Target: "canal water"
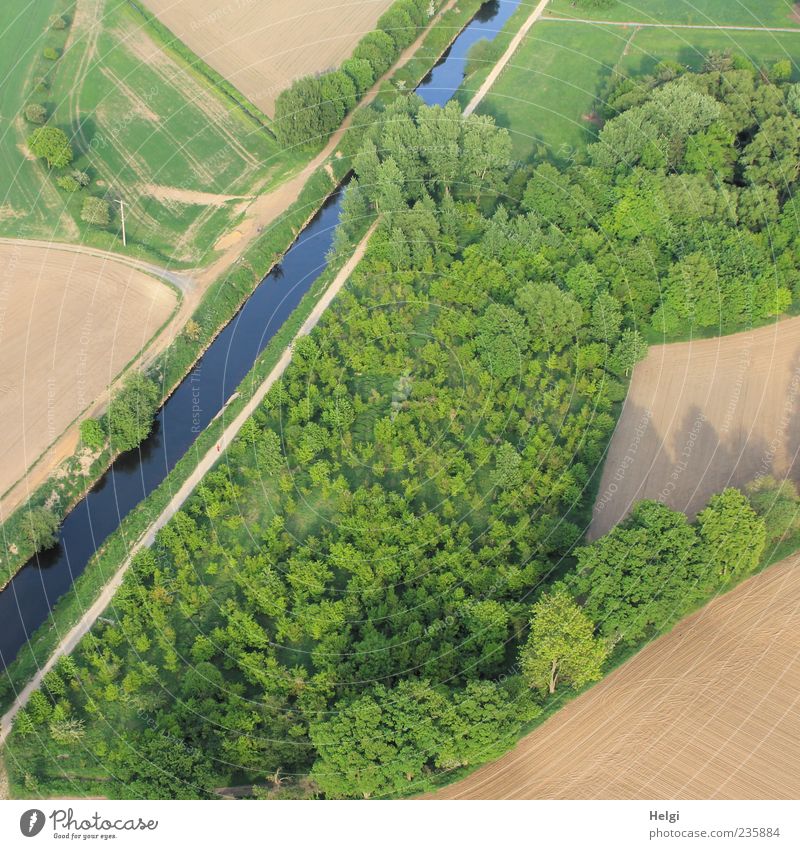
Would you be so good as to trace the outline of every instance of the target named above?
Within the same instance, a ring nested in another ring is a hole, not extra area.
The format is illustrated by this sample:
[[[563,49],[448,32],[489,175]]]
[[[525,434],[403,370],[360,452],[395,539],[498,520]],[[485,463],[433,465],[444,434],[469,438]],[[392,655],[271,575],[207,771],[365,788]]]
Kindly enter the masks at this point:
[[[57,546],[32,558],[0,593],[0,669],[10,664],[31,634],[45,622],[52,607],[72,586],[98,548],[120,524],[130,511],[159,485],[181,457],[190,449],[200,431],[219,413],[260,354],[325,268],[325,261],[340,215],[341,189],[334,194],[296,240],[281,262],[267,275],[160,410],[151,435],[138,448],[121,455],[63,522]],[[482,38],[492,39],[520,4],[521,0],[495,0],[485,3],[416,90],[428,105],[444,105],[453,95],[463,80],[469,48]]]

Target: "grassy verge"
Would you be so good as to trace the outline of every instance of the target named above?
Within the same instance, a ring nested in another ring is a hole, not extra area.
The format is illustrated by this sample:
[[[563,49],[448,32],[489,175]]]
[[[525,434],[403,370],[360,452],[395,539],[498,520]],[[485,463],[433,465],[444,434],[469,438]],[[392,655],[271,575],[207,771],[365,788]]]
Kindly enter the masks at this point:
[[[129,4],[142,19],[146,27],[154,36],[185,61],[197,72],[203,76],[229,98],[249,116],[258,122],[274,136],[271,119],[249,100],[223,77],[206,63],[176,36],[137,0],[128,0]]]

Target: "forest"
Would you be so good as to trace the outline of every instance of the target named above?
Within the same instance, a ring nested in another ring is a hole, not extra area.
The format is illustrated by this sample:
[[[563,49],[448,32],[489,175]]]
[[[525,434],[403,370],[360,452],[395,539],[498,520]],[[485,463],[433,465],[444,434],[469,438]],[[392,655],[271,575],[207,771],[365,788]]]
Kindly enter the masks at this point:
[[[456,106],[427,108],[414,96],[399,99],[359,123],[358,148],[335,249],[345,252],[364,218],[380,218],[364,259],[313,333],[297,341],[291,366],[192,498],[134,563],[111,606],[73,655],[61,661],[19,716],[5,758],[13,779],[28,795],[84,792],[126,798],[206,798],[222,787],[251,786],[256,796],[391,797],[418,793],[450,774],[498,756],[532,723],[686,614],[763,565],[775,545],[796,531],[798,494],[792,485],[766,478],[715,495],[693,522],[656,502],[641,502],[623,524],[592,544],[583,541],[603,458],[633,368],[652,340],[752,327],[798,305],[800,248],[793,191],[800,163],[797,127],[800,88],[759,72],[732,56],[712,56],[704,73],[690,74],[665,64],[651,77],[616,81],[608,94],[606,122],[585,160],[561,169],[544,160],[530,166],[512,162],[509,135],[484,116],[463,117]]]

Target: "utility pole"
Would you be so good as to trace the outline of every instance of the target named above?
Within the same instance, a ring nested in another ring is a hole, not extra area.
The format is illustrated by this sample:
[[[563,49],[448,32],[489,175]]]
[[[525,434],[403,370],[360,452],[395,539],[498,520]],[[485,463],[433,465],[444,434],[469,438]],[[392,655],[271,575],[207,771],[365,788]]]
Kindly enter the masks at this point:
[[[120,205],[121,218],[122,234],[123,246],[126,246],[125,216],[124,209],[124,201],[120,200],[114,201]]]

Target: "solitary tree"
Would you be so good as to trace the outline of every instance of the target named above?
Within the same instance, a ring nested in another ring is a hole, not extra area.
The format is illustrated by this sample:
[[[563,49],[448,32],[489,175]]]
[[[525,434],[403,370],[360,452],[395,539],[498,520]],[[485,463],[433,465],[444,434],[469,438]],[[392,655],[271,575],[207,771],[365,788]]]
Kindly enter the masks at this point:
[[[58,128],[45,126],[35,129],[28,139],[28,147],[34,156],[45,159],[50,167],[63,168],[73,160],[73,152],[66,134]]]
[[[594,626],[589,618],[564,589],[557,589],[543,597],[533,606],[530,636],[521,653],[522,672],[529,685],[552,694],[560,683],[568,683],[577,688],[601,677],[602,666],[608,654],[608,649],[605,642],[594,636]]]

